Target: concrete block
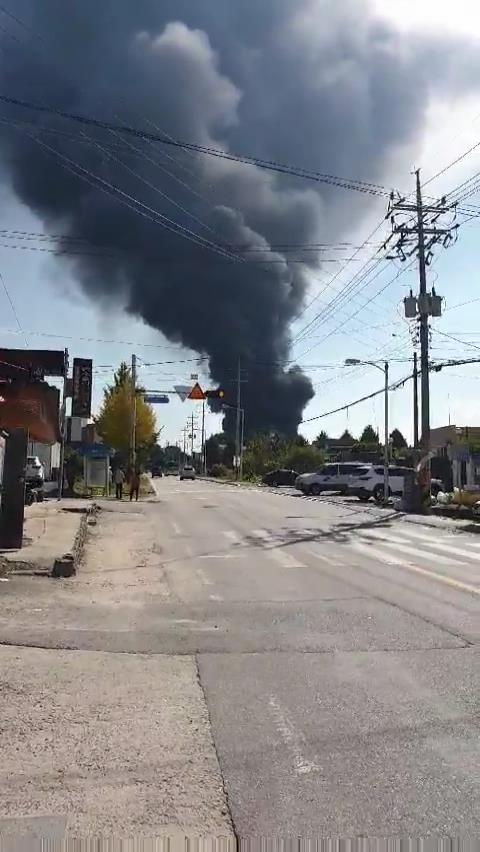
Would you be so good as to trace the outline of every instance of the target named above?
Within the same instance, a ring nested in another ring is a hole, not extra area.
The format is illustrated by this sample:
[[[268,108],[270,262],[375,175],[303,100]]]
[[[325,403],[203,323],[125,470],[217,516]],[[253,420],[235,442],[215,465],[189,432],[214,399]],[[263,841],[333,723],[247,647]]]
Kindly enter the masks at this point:
[[[57,578],[61,577],[65,578],[70,577],[76,574],[75,560],[73,554],[66,554],[62,557],[55,559],[52,571],[52,576]]]

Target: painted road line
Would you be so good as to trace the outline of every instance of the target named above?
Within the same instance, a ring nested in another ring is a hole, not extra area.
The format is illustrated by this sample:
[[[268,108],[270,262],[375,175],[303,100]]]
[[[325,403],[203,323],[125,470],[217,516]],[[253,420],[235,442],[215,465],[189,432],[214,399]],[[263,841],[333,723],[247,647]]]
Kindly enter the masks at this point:
[[[429,552],[427,548],[422,548],[420,552],[418,547],[410,546],[404,544],[404,540],[391,537],[387,539],[380,536],[373,531],[362,532],[361,538],[368,540],[373,540],[380,545],[386,548],[391,548],[405,553],[418,559],[420,556],[430,557],[439,563],[455,567],[465,565],[465,563],[437,553]]]
[[[335,556],[336,557],[330,557],[311,548],[305,548],[306,552],[313,556],[315,558],[328,564],[333,567],[346,567],[346,564]]]
[[[172,519],[171,521],[171,525],[175,534],[178,535],[182,534],[181,533],[181,530],[177,522]]]
[[[226,531],[222,531],[222,533],[231,543],[235,544],[239,544],[243,543],[241,537],[236,531],[232,530],[224,530]]]
[[[198,567],[195,568],[196,572],[203,585],[208,586],[214,585],[213,584],[213,582],[208,576],[202,568]]]
[[[408,531],[408,535],[415,539],[428,543],[430,547],[447,551],[449,553],[470,559],[474,561],[480,561],[480,551],[471,550],[466,550],[462,548],[444,544],[441,538],[436,542],[426,535]]]
[[[266,545],[265,550],[269,558],[270,558],[286,568],[306,568],[305,564],[296,559],[292,554],[285,550],[285,547],[279,547],[272,535],[265,530],[255,530],[251,532],[253,536],[258,538]]]
[[[269,696],[269,703],[278,733],[279,733],[293,760],[293,767],[296,774],[301,775],[310,774],[319,770],[318,765],[308,759],[305,755],[308,750],[305,740],[301,732],[297,730],[293,722],[289,717],[286,710],[281,705],[276,695]]]

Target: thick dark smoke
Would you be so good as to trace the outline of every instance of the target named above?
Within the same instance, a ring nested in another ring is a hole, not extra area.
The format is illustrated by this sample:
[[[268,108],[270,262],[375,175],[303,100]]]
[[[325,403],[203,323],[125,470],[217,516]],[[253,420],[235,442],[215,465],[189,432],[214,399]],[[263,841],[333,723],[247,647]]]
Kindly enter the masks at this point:
[[[178,138],[372,181],[381,178],[386,162],[418,137],[432,93],[465,91],[478,76],[478,56],[471,46],[428,40],[407,42],[374,17],[362,0],[119,0],[10,0],[10,9],[24,24],[0,13],[1,92],[65,110],[164,132]],[[107,257],[84,254],[69,260],[78,281],[93,300],[112,298],[170,338],[208,356],[212,379],[231,388],[239,356],[249,379],[242,389],[249,429],[275,429],[287,434],[295,432],[305,406],[313,394],[310,380],[296,367],[288,368],[290,322],[302,309],[308,280],[304,266],[290,263],[280,251],[266,254],[270,246],[338,239],[359,212],[358,202],[340,190],[323,189],[248,167],[135,140],[2,106],[1,117],[59,129],[61,135],[0,123],[0,148],[5,171],[18,197],[40,216],[48,229],[112,249]],[[152,221],[160,213],[191,231],[192,241]],[[199,245],[203,241],[242,247],[241,260]],[[132,199],[139,199],[144,207],[132,211]],[[72,162],[87,170],[80,179]],[[264,246],[265,254],[243,251]],[[93,175],[107,182],[100,190]],[[40,140],[71,162],[40,145]]]

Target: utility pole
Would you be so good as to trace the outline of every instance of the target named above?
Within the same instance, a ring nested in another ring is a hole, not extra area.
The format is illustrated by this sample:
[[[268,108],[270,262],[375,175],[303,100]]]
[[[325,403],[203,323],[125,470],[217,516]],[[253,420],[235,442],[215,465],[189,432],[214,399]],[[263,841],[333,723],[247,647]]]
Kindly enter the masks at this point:
[[[239,355],[238,361],[237,376],[237,389],[236,412],[235,450],[236,464],[236,479],[239,480],[240,470],[240,429],[241,407],[241,359]]]
[[[429,377],[429,319],[430,305],[427,293],[425,251],[425,244],[423,210],[420,176],[420,170],[416,169],[416,187],[418,246],[419,280],[420,288],[418,302],[420,317],[420,353],[421,375],[421,438],[422,448],[425,454],[429,453],[430,445],[430,400]]]
[[[194,415],[192,411],[191,420],[191,436],[190,434],[191,442],[191,458],[192,464],[193,466],[194,450]]]
[[[131,411],[131,438],[130,442],[131,450],[131,464],[133,471],[136,466],[136,408],[137,404],[136,387],[137,374],[136,363],[136,355],[132,353],[131,368],[131,382],[132,388]]]
[[[384,364],[385,384],[384,417],[384,504],[387,505],[389,498],[389,414],[389,401],[388,397],[389,383],[389,364],[386,360]]]
[[[418,359],[416,349],[413,356],[413,429],[414,449],[418,449],[419,439],[419,428],[418,405]]]
[[[419,292],[416,297],[411,290],[410,295],[404,299],[405,313],[407,319],[418,320],[420,335],[421,405],[421,439],[422,455],[427,458],[430,447],[430,399],[429,376],[429,317],[441,317],[442,309],[442,298],[436,294],[434,286],[430,293],[427,289],[426,269],[433,257],[433,247],[440,242],[445,249],[457,240],[458,224],[442,227],[437,223],[445,213],[456,214],[455,205],[448,205],[444,196],[437,202],[427,205],[423,203],[419,168],[415,172],[416,179],[415,202],[410,202],[392,192],[386,218],[390,217],[392,232],[384,244],[384,249],[392,239],[396,240],[394,247],[397,255],[386,255],[387,259],[399,259],[403,262],[416,254],[418,258],[419,282]],[[418,447],[418,400],[416,388],[417,365],[415,353],[414,368],[414,441]],[[399,213],[404,220],[397,224],[396,217]]]
[[[201,460],[202,468],[202,472],[204,476],[206,473],[206,469],[205,446],[205,399],[203,399],[202,404],[202,421],[201,440],[201,444],[202,462]]]

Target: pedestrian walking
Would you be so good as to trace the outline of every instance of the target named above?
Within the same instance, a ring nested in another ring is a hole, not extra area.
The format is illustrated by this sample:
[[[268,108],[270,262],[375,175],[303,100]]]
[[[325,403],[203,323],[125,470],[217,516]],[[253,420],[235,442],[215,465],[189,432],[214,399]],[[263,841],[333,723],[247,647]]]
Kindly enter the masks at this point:
[[[125,474],[122,468],[117,468],[115,472],[115,477],[116,499],[122,499],[123,495],[123,484],[125,480]]]
[[[138,501],[140,481],[139,470],[133,470],[130,475],[129,480],[130,493],[129,496],[131,502],[134,495],[136,501]]]

